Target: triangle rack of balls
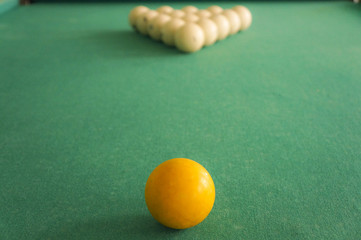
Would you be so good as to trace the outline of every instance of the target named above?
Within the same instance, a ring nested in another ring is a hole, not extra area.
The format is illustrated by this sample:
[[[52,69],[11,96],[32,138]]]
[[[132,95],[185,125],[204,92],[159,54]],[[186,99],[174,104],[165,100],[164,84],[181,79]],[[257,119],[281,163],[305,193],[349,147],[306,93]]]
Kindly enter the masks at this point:
[[[144,6],[138,6],[132,9],[129,15],[129,22],[132,27],[141,34],[150,36],[153,40],[160,41],[169,46],[174,46],[181,51],[186,52],[195,52],[206,46],[210,46],[217,41],[222,40],[231,35],[235,34],[240,31],[245,30],[251,25],[252,20],[252,16],[250,12],[246,7],[238,5],[230,9],[224,9],[215,5],[205,9],[199,9],[193,6],[187,6],[181,9],[174,9],[169,6],[162,6],[155,10],[150,9]]]

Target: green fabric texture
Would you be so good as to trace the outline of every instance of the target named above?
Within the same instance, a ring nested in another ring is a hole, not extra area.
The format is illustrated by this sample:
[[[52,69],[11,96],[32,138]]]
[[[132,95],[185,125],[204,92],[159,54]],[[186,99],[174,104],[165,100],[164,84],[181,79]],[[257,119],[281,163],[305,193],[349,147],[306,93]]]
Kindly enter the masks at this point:
[[[0,15],[12,9],[18,5],[18,1],[16,0],[0,0]]]
[[[128,3],[86,4],[37,4],[17,8],[0,17],[0,240],[62,239],[258,239],[361,239],[361,54],[360,7],[349,2],[246,2],[246,6],[251,10],[254,20],[251,28],[193,54],[185,54],[133,32],[127,23],[127,15],[135,4]],[[204,222],[190,229],[179,231],[162,227],[149,214],[144,201],[144,187],[149,174],[160,162],[177,157],[190,158],[202,164],[212,175],[216,188],[216,200],[213,210]],[[213,3],[194,3],[198,8],[205,8]],[[218,2],[226,9],[235,4]],[[151,3],[147,7],[156,8],[161,3]],[[185,4],[177,3],[173,7],[180,8]]]

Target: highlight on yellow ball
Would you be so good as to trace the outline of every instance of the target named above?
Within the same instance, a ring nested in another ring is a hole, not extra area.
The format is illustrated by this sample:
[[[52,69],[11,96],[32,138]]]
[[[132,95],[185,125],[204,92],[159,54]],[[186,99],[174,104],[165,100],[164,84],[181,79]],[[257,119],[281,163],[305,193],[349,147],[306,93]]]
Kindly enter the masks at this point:
[[[184,158],[173,158],[162,163],[153,170],[146,183],[145,192],[145,199],[148,209],[153,217],[160,223],[167,227],[175,229],[184,229],[192,227],[202,222],[209,214],[213,207],[215,199],[215,188],[213,180],[207,170],[200,164],[192,160]]]

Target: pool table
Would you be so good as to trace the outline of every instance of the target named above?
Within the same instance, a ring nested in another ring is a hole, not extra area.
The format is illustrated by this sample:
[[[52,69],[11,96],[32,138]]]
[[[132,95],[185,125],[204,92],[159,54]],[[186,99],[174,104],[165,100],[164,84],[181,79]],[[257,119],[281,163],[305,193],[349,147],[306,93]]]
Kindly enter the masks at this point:
[[[334,239],[357,240],[361,238],[361,6],[348,1],[213,2],[63,2],[39,1],[29,5],[16,7],[0,16],[0,240],[62,239],[238,239]],[[216,4],[227,9],[239,3],[249,8],[253,15],[253,22],[250,28],[193,54],[186,54],[134,32],[128,24],[127,16],[130,10],[140,4],[153,8],[168,4],[176,9],[190,4],[203,8]],[[202,164],[213,177],[216,190],[215,204],[210,214],[201,224],[186,230],[169,229],[157,223],[148,212],[144,198],[145,183],[152,170],[162,162],[173,158],[190,158]]]

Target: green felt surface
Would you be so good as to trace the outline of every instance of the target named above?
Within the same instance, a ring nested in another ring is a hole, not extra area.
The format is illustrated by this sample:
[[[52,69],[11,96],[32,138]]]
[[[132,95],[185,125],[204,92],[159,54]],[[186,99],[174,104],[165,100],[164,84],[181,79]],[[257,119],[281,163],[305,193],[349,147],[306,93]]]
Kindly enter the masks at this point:
[[[16,0],[0,0],[0,15],[3,14],[8,11],[12,9],[18,5],[18,1]]]
[[[154,238],[179,239],[361,239],[361,57],[360,32],[361,7],[348,2],[307,2],[287,3],[248,2],[247,6],[253,12],[254,22],[250,29],[191,55],[184,54],[134,33],[127,24],[127,14],[135,4],[37,4],[18,8],[0,17],[0,240],[41,239],[150,239]],[[206,167],[213,177],[216,187],[216,202],[210,216],[200,225],[184,231],[171,230],[158,225],[148,213],[144,200],[145,183],[152,169],[165,160],[177,157],[186,157],[197,161]],[[233,3],[219,3],[223,7],[231,7]],[[197,3],[198,8],[206,7],[208,3]],[[147,4],[154,9],[160,4]],[[172,7],[182,7],[181,2]]]

